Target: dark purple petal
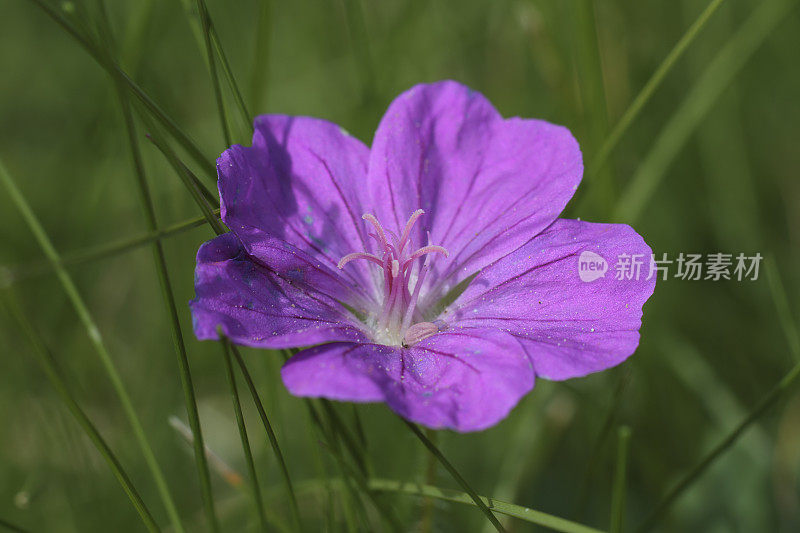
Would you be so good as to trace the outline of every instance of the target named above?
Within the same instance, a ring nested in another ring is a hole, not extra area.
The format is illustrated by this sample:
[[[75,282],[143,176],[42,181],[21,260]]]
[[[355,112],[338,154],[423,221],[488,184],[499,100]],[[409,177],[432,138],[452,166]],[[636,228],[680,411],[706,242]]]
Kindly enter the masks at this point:
[[[282,265],[278,271],[270,269],[255,261],[246,253],[234,233],[227,233],[203,244],[198,252],[195,279],[196,298],[190,302],[195,334],[201,340],[218,340],[217,326],[221,326],[224,334],[237,344],[265,348],[280,348],[306,346],[322,342],[341,341],[361,341],[367,339],[354,321],[336,299],[347,295],[347,288],[340,283],[331,282],[327,293],[318,292],[306,285],[309,281],[326,274],[312,265],[305,263],[302,256],[295,256],[285,249],[277,247],[268,251],[274,265]],[[261,257],[268,257],[267,250],[259,248]]]
[[[464,432],[484,429],[501,421],[525,394],[533,388],[534,376],[530,361],[519,343],[511,336],[496,330],[479,330],[461,331],[455,330],[439,333],[410,348],[358,343],[336,343],[319,346],[301,352],[288,361],[282,369],[284,383],[292,394],[299,396],[324,397],[337,400],[363,402],[384,401],[395,411],[405,418],[432,428],[448,428]]]
[[[537,377],[558,380],[581,376],[617,365],[633,353],[638,345],[643,305],[654,291],[656,275],[648,280],[651,250],[639,235],[627,225],[589,223],[575,220],[559,219],[545,231],[522,247],[482,270],[443,318],[461,328],[493,329],[506,332],[516,338],[531,358]],[[605,276],[591,281],[582,281],[579,275],[579,258],[583,252],[592,252],[604,258],[609,266]],[[615,279],[616,265],[620,254],[641,255],[642,265],[639,279]]]
[[[415,242],[425,244],[426,231],[430,231],[432,242],[443,246],[451,252],[448,260],[436,258],[430,279],[441,288],[433,293],[434,298],[481,268],[523,244],[553,222],[572,196],[582,176],[583,166],[578,144],[567,129],[544,121],[518,118],[503,119],[485,97],[456,82],[447,81],[426,85],[418,85],[400,95],[390,106],[375,135],[369,162],[369,184],[374,212],[391,229],[400,230],[410,214],[419,207],[427,212],[416,227]]]
[[[267,236],[283,240],[307,252],[328,266],[335,267],[339,259],[348,253],[364,250],[367,234],[361,216],[367,209],[364,204],[366,172],[369,150],[365,145],[345,132],[338,125],[319,119],[278,115],[264,115],[256,118],[252,147],[234,146],[224,152],[217,161],[223,220],[240,239],[248,251]],[[365,265],[357,264],[344,273],[358,284],[366,286],[372,292],[372,282]]]

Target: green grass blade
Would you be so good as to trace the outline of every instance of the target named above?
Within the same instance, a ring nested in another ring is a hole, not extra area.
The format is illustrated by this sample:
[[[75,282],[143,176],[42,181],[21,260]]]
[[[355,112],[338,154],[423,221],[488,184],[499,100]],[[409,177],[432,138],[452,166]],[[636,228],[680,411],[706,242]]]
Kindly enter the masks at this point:
[[[290,501],[290,510],[295,526],[298,531],[302,531],[300,513],[292,483],[291,478],[275,434],[253,380],[241,355],[235,345],[230,345],[231,349],[246,383],[262,422],[274,454],[277,459],[285,489]]]
[[[212,83],[214,95],[224,140],[227,147],[232,144],[231,134],[229,129],[225,107],[218,76],[211,34],[211,25],[210,16],[206,6],[203,0],[197,0],[197,7],[200,17],[201,24],[203,32],[203,41],[207,59],[207,64]]]
[[[213,44],[219,58],[223,74],[228,84],[240,113],[242,119],[248,127],[253,127],[253,118],[248,109],[243,96],[236,81],[234,74],[223,48],[215,27],[212,22],[210,28],[210,33]]]
[[[255,44],[250,85],[250,100],[255,113],[263,112],[263,108],[266,97],[266,89],[268,82],[269,66],[272,32],[272,0],[259,0]]]
[[[672,505],[705,471],[711,464],[733,445],[742,434],[777,402],[792,386],[800,375],[800,361],[784,375],[784,376],[756,405],[732,431],[678,482],[667,494],[649,515],[638,529],[639,532],[649,531],[659,521]],[[786,320],[794,334],[787,331],[787,340],[791,348],[793,344],[793,337],[797,335],[797,328],[793,326],[794,322],[791,317],[788,305],[784,309],[780,302],[782,297],[776,293],[782,285],[776,267],[770,275],[776,278],[769,284],[778,315],[786,315]]]
[[[618,437],[617,458],[612,489],[610,533],[621,533],[624,524],[625,508],[626,475],[628,450],[631,433],[630,427],[625,426],[620,426],[618,433]]]
[[[0,519],[0,528],[3,528],[14,533],[28,533],[28,531],[5,520]]]
[[[772,257],[768,257],[764,262],[764,268],[766,272],[771,295],[775,305],[780,323],[786,337],[787,343],[793,356],[796,360],[800,360],[800,335],[794,323],[789,305],[781,278]]]
[[[173,291],[167,267],[162,241],[155,241],[151,244],[163,298],[170,320],[173,342],[177,358],[185,405],[191,428],[194,435],[194,454],[200,480],[202,496],[207,519],[212,531],[219,531],[219,526],[214,507],[209,470],[204,450],[201,427],[191,372]],[[155,208],[147,181],[138,142],[130,103],[124,89],[117,83],[117,87],[129,141],[134,172],[147,226],[150,231],[158,231]]]
[[[800,375],[800,363],[798,363],[767,393],[741,422],[673,487],[650,514],[636,531],[642,532],[651,530],[679,497],[700,477],[711,464],[733,445],[749,426],[772,407],[794,383]]]
[[[522,520],[526,522],[564,533],[602,533],[602,530],[597,529],[520,505],[482,496],[477,496],[486,507],[490,507],[493,511]],[[371,490],[382,492],[390,492],[414,495],[445,501],[475,506],[475,501],[472,496],[460,491],[389,479],[373,479],[368,480],[368,485]],[[298,491],[318,490],[324,486],[324,481],[313,480],[298,484]],[[331,480],[331,486],[342,485],[341,480]]]
[[[589,169],[589,174],[595,174],[600,170],[622,137],[661,84],[667,75],[697,36],[712,16],[726,0],[711,0],[695,21],[687,30],[651,76],[617,123],[598,152],[592,160]]]
[[[590,153],[596,153],[608,132],[608,116],[602,66],[597,33],[594,0],[577,0],[575,20],[575,44],[576,66],[584,120],[587,125],[588,138],[584,150],[588,149]],[[605,210],[612,205],[614,194],[614,181],[610,172],[592,174],[588,177],[596,183],[594,189],[598,194],[594,197]]]
[[[325,413],[329,420],[332,428],[341,439],[362,474],[369,475],[369,469],[366,462],[365,451],[358,440],[349,431],[329,400],[322,399],[321,404]]]
[[[58,278],[86,331],[119,400],[152,475],[156,483],[162,501],[171,517],[178,515],[163,474],[154,454],[128,393],[93,318],[72,279],[60,262],[59,256],[41,224],[0,160],[0,180],[45,254],[56,270]]]
[[[90,247],[72,252],[65,252],[60,258],[60,265],[65,266],[71,266],[88,263],[118,255],[158,241],[181,234],[189,230],[209,224],[204,216],[199,216],[152,231],[136,237],[132,237]],[[9,273],[13,282],[53,272],[54,268],[51,263],[44,261],[39,261],[9,268]],[[215,216],[219,216],[219,209],[213,211]]]
[[[477,494],[460,474],[444,456],[441,452],[423,433],[416,425],[403,419],[403,421],[408,427],[419,439],[437,459],[456,481],[467,493],[475,504],[486,516],[498,531],[505,531],[505,529],[486,504]]]
[[[742,26],[716,56],[665,126],[622,194],[614,215],[615,220],[631,223],[637,219],[652,196],[672,161],[718,98],[776,26],[784,20],[794,6],[796,0],[773,0],[760,3]]]
[[[219,204],[211,204],[207,196],[203,194],[203,189],[198,185],[198,181],[195,175],[179,160],[177,156],[166,143],[157,136],[153,135],[148,135],[148,137],[164,156],[173,168],[180,179],[191,195],[195,202],[201,210],[205,219],[218,235],[226,231],[222,223],[214,214],[214,210]]]
[[[260,524],[262,531],[268,531],[266,516],[252,452],[243,415],[232,362],[230,342],[220,334],[222,341],[227,378],[230,386],[233,405],[241,441],[252,485],[252,495],[254,499]]]
[[[79,405],[62,376],[55,358],[36,331],[21,309],[14,294],[9,288],[0,289],[4,306],[27,338],[37,359],[51,384],[97,450],[105,460],[120,484],[148,530],[156,532],[161,530],[120,462],[94,425]],[[12,531],[24,531],[1,521],[0,525]]]
[[[590,489],[598,466],[600,462],[601,454],[612,431],[617,414],[621,406],[625,391],[630,381],[630,373],[627,372],[619,377],[609,406],[597,437],[592,447],[578,500],[578,511],[577,515],[579,519],[584,515],[590,498]]]
[[[119,461],[92,422],[78,404],[58,369],[58,365],[56,359],[45,345],[32,325],[25,316],[10,289],[2,289],[3,303],[31,344],[34,352],[48,379],[65,404],[96,448],[106,461],[147,528],[151,531],[160,531],[160,529]],[[13,531],[25,531],[7,523],[2,523],[3,526]]]
[[[207,158],[203,154],[194,141],[185,133],[181,129],[174,120],[165,113],[158,104],[149,97],[117,63],[110,60],[103,49],[94,43],[75,28],[56,10],[42,0],[30,0],[48,15],[84,48],[97,63],[113,77],[120,80],[154,117],[186,151],[193,160],[211,177],[216,177],[215,165]]]

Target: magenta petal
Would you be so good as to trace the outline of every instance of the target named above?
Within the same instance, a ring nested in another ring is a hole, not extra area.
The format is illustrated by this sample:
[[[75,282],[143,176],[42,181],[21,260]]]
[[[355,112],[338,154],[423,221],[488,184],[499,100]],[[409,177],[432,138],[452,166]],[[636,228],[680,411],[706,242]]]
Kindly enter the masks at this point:
[[[245,252],[234,233],[227,233],[203,244],[198,252],[195,279],[196,298],[190,302],[195,334],[201,340],[218,340],[217,326],[221,326],[224,334],[238,344],[264,348],[280,348],[306,346],[322,342],[350,340],[355,341],[366,340],[355,321],[349,317],[344,309],[334,298],[308,289],[302,281],[309,275],[302,269],[288,269],[280,274],[256,262]],[[336,285],[332,284],[330,289],[335,290]]]
[[[308,252],[328,266],[335,267],[339,259],[350,252],[364,250],[367,234],[361,216],[367,209],[362,200],[369,149],[335,124],[319,119],[278,115],[257,116],[251,148],[235,145],[224,152],[217,161],[223,221],[237,234],[248,251],[265,236],[280,239]],[[357,264],[344,273],[361,284],[370,280],[364,265]]]
[[[525,394],[533,388],[534,376],[530,361],[519,343],[511,336],[496,330],[472,331],[466,332],[454,330],[437,334],[410,348],[393,347],[373,344],[337,343],[315,347],[301,352],[287,362],[282,370],[284,383],[292,394],[300,396],[323,397],[338,400],[367,402],[384,400],[392,409],[405,418],[432,428],[448,428],[463,432],[485,429],[501,421]]]
[[[417,226],[416,243],[424,243],[430,230],[432,242],[448,248],[451,258],[435,260],[431,277],[439,286],[432,296],[437,297],[463,279],[524,243],[554,221],[572,196],[582,176],[583,166],[578,144],[566,128],[538,120],[514,118],[504,119],[482,95],[456,82],[446,81],[414,87],[400,95],[390,106],[375,135],[369,162],[369,183],[375,214],[392,229],[400,230],[410,214],[419,207],[427,212]]]
[[[633,353],[638,345],[643,305],[654,291],[655,276],[648,280],[651,250],[639,235],[627,225],[590,223],[574,220],[560,219],[524,246],[481,271],[444,317],[458,327],[483,329],[490,328],[507,332],[518,340],[531,358],[537,377],[558,380],[581,376],[617,365]],[[579,275],[579,256],[587,251],[599,254],[609,265],[604,277],[589,281],[582,281]],[[643,262],[639,279],[615,279],[615,266],[620,254],[640,254]]]

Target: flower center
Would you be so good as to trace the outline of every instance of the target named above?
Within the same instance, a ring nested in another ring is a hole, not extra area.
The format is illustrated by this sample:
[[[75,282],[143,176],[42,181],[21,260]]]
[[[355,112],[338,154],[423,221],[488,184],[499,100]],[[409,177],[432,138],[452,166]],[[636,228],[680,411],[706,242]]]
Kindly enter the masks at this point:
[[[377,241],[379,251],[375,254],[364,252],[357,252],[346,255],[338,262],[338,268],[342,269],[349,262],[358,259],[367,260],[377,265],[382,269],[384,281],[384,295],[382,307],[374,319],[377,340],[383,343],[409,346],[439,331],[435,324],[427,322],[416,322],[420,317],[416,307],[420,291],[431,262],[431,254],[436,253],[448,256],[448,251],[443,247],[430,244],[430,236],[428,232],[428,244],[419,248],[412,252],[411,232],[417,220],[425,212],[419,208],[410,216],[402,233],[399,237],[392,231],[384,229],[373,214],[365,214],[361,217],[374,227],[375,233],[368,234]],[[425,257],[424,262],[417,260]],[[409,288],[413,280],[413,289]]]

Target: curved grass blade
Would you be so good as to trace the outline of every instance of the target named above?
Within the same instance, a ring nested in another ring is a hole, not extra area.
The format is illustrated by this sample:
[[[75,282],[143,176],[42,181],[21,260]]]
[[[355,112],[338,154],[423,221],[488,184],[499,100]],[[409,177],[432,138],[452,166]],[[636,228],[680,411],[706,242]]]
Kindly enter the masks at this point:
[[[196,217],[149,232],[142,235],[121,240],[93,246],[72,252],[65,252],[60,258],[60,264],[64,266],[72,266],[92,262],[124,253],[154,242],[163,240],[168,237],[175,236],[208,223],[204,216]],[[10,268],[9,274],[13,283],[22,280],[52,272],[54,268],[51,263],[44,261],[40,261]],[[215,216],[219,217],[219,209],[214,211]]]
[[[176,528],[180,528],[180,520],[162,471],[157,461],[126,388],[107,349],[94,320],[71,277],[60,263],[59,256],[41,224],[0,160],[0,180],[45,254],[52,264],[65,291],[87,333],[116,394],[120,402],[150,471],[156,484],[163,503]]]
[[[8,288],[0,289],[0,294],[5,307],[27,338],[37,359],[51,384],[98,451],[106,461],[148,530],[157,533],[160,529],[155,520],[125,471],[120,462],[94,425],[79,405],[66,383],[58,367],[57,361],[34,328],[21,309],[13,292]],[[23,531],[22,529],[3,523],[0,519],[0,525],[12,531]]]
[[[231,391],[232,400],[241,442],[252,484],[252,496],[255,500],[258,516],[262,531],[268,531],[266,517],[260,488],[256,471],[255,464],[250,445],[237,387],[235,375],[233,369],[231,353],[230,342],[227,338],[223,337],[220,331],[220,337],[223,348],[226,372]]]
[[[725,0],[711,0],[695,21],[686,31],[648,80],[621,117],[592,161],[588,170],[591,175],[596,174],[602,167],[622,137],[660,85],[666,76],[713,15]]]
[[[7,521],[0,519],[0,528],[3,528],[14,533],[28,533],[28,530],[23,529]]]
[[[235,345],[230,344],[231,351],[235,358],[246,383],[258,412],[279,466],[286,491],[290,501],[290,509],[296,529],[302,532],[300,513],[290,476],[281,450],[271,424],[252,378],[247,368],[241,355]]]
[[[674,503],[705,471],[712,463],[731,447],[746,430],[774,405],[792,386],[800,375],[800,362],[797,362],[771,390],[762,398],[742,421],[673,487],[638,528],[637,532],[643,532],[651,530]],[[784,309],[780,303],[780,296],[776,296],[776,291],[781,285],[777,270],[774,268],[771,275],[776,276],[776,280],[769,284],[778,314],[789,313],[788,305]],[[793,335],[787,331],[787,339],[790,349],[794,350]],[[786,316],[785,320],[790,324],[795,324],[790,316]],[[795,336],[798,328],[792,326]],[[800,354],[792,354],[796,357]]]
[[[481,501],[495,512],[516,518],[523,521],[563,533],[604,533],[600,530],[526,507],[484,496],[478,496]],[[427,485],[396,480],[372,478],[368,480],[368,488],[373,491],[399,493],[476,506],[472,496],[463,492]],[[309,480],[298,484],[297,488],[299,493],[324,490],[327,486],[340,487],[344,486],[344,481],[339,479],[330,480]]]
[[[623,193],[614,214],[615,220],[631,223],[637,219],[654,193],[671,162],[721,94],[778,24],[783,21],[794,6],[796,0],[773,0],[763,2],[756,7],[746,21],[716,56],[665,126]]]
[[[621,426],[618,431],[618,438],[617,459],[612,489],[610,533],[621,533],[624,522],[626,479],[627,462],[629,443],[631,435],[631,429],[627,426]]]
[[[201,210],[205,219],[211,226],[214,231],[219,235],[226,231],[222,223],[213,213],[218,204],[211,204],[201,188],[198,185],[198,181],[195,175],[180,161],[176,155],[166,143],[157,136],[148,134],[147,136],[165,157],[192,196],[195,202]]]
[[[477,494],[434,444],[424,435],[416,425],[404,419],[401,419],[408,427],[419,439],[446,469],[456,481],[464,489],[475,504],[485,515],[498,531],[503,532],[505,529],[486,504]]]
[[[209,471],[204,449],[201,427],[191,372],[173,291],[167,267],[163,246],[160,241],[153,241],[152,248],[163,299],[169,316],[174,347],[178,362],[180,378],[184,396],[184,401],[191,428],[194,435],[194,454],[200,480],[202,497],[207,519],[212,531],[219,531],[219,525],[215,512]],[[123,88],[116,82],[117,90],[123,112],[140,199],[148,229],[153,232],[159,230],[151,193],[147,181],[136,134],[130,102]]]
[[[232,144],[231,134],[228,125],[225,107],[221,91],[214,53],[214,48],[212,44],[210,15],[203,0],[197,0],[196,4],[200,17],[201,24],[203,32],[203,41],[207,59],[207,64],[211,78],[215,99],[224,140],[227,147]]]
[[[211,177],[215,177],[215,166],[210,160],[206,158],[193,140],[185,133],[181,129],[174,120],[170,117],[144,92],[117,63],[111,60],[102,48],[83,35],[75,28],[56,10],[42,0],[30,0],[41,9],[81,45],[97,63],[113,77],[121,82],[144,106],[152,115],[186,151],[193,160]]]
[[[253,117],[248,110],[242,94],[237,83],[226,54],[225,53],[213,22],[210,22],[210,35],[216,51],[219,57],[223,74],[226,79],[243,120],[250,128],[253,124]]]

